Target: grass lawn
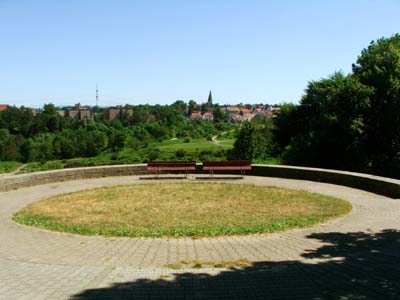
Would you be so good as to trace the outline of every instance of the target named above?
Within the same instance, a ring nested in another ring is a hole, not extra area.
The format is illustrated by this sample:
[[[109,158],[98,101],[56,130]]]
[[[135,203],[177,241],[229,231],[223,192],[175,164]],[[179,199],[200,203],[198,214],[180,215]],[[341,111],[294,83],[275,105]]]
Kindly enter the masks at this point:
[[[32,204],[15,214],[14,220],[20,223],[58,231],[89,235],[121,236],[138,237],[193,236],[197,237],[272,232],[294,227],[304,227],[348,213],[352,206],[346,201],[318,194],[272,187],[264,187],[240,184],[210,183],[150,183],[137,185],[98,188],[52,197]]]
[[[188,152],[192,152],[200,150],[209,150],[211,151],[216,150],[227,149],[231,149],[233,145],[234,140],[227,140],[223,141],[219,144],[216,144],[211,141],[203,140],[194,140],[187,143],[181,140],[176,140],[172,141],[163,142],[157,145],[157,148],[161,151],[171,151],[169,152],[176,151],[181,149]]]
[[[8,173],[13,171],[18,168],[18,167],[22,165],[21,163],[13,161],[0,161],[0,174],[4,173]]]
[[[228,149],[233,148],[233,145],[235,141],[236,140],[233,139],[229,140],[223,140],[219,141],[219,145],[224,146],[222,147],[227,147]]]

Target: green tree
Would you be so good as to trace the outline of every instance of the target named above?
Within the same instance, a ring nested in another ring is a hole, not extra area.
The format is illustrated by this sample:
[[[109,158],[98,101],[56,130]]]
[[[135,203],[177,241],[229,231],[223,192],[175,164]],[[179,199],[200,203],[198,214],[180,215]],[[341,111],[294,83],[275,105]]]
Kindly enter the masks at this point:
[[[203,114],[208,111],[209,107],[207,103],[202,103],[201,106],[201,111]]]
[[[232,154],[233,158],[238,159],[242,159],[251,160],[253,157],[254,146],[254,142],[253,135],[255,131],[253,124],[249,122],[245,122],[242,126],[242,127],[236,140],[233,147]]]
[[[53,143],[54,135],[47,133],[45,134],[41,134],[37,135],[32,138],[27,140],[22,147],[22,151],[25,159],[25,161],[38,161],[43,162],[49,160],[55,159],[53,148]]]
[[[273,138],[276,143],[278,147],[278,150],[281,154],[288,145],[289,145],[293,138],[296,135],[299,128],[299,124],[301,119],[299,115],[299,111],[298,107],[294,104],[290,103],[284,103],[281,107],[281,109],[274,119],[274,127],[272,130],[273,134]]]
[[[186,111],[187,107],[186,103],[182,100],[178,100],[174,102],[171,106],[176,109],[176,110],[181,112],[184,113]]]
[[[197,104],[194,100],[190,100],[188,104],[188,115],[189,115],[196,110],[197,106]]]
[[[32,124],[34,118],[31,110],[26,108],[22,106],[21,108],[12,107],[8,107],[6,110],[0,111],[0,128],[4,128],[8,130],[12,134],[22,134],[25,138],[29,135]]]
[[[74,156],[74,145],[72,140],[68,138],[63,135],[59,134],[54,138],[53,143],[53,147],[54,155],[59,159],[66,159],[73,158]]]
[[[214,123],[226,122],[228,120],[228,116],[222,112],[219,106],[215,106],[213,110],[213,119]]]
[[[370,88],[362,84],[353,76],[346,76],[341,73],[336,73],[327,78],[310,82],[299,106],[283,106],[280,113],[275,119],[275,133],[278,143],[284,150],[284,158],[288,163],[333,168],[358,170],[366,168],[366,155],[362,150],[364,146],[365,128],[363,117],[369,106]]]
[[[369,109],[365,115],[365,119],[367,143],[367,148],[372,172],[388,176],[399,177],[400,171],[400,34],[396,34],[390,38],[384,38],[371,42],[368,48],[364,49],[353,66],[353,72],[360,82],[372,88],[373,92],[370,98],[370,105]]]
[[[20,153],[20,148],[24,141],[24,138],[20,135],[14,136],[16,135],[11,135],[7,129],[0,129],[0,161],[18,161],[22,159],[22,157]]]
[[[50,104],[45,104],[43,107],[43,114],[48,115],[57,115],[57,110],[53,104],[49,103]]]
[[[99,155],[106,147],[108,142],[107,135],[103,132],[96,130],[92,130],[94,131],[88,131],[86,135],[86,142],[88,146],[85,148],[87,149],[85,155],[89,157]],[[114,149],[119,150],[124,147],[125,138],[125,134],[118,132],[117,135],[116,139],[114,139]],[[119,139],[120,135],[122,137],[120,141]]]
[[[109,147],[114,151],[120,151],[125,145],[126,135],[124,131],[120,130],[118,130],[111,134],[111,135],[109,138]]]

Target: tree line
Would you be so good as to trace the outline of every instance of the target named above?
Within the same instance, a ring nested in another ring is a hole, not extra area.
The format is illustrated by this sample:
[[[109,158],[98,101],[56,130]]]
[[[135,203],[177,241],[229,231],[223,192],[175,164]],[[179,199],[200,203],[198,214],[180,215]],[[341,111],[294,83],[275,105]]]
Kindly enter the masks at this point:
[[[79,157],[91,157],[96,156],[105,151],[117,152],[126,146],[137,150],[151,143],[168,139],[175,137],[191,139],[206,138],[218,134],[221,130],[230,129],[232,125],[220,120],[213,122],[198,120],[186,120],[187,104],[182,101],[177,101],[171,105],[142,105],[134,106],[133,116],[126,115],[121,118],[108,121],[101,113],[94,119],[87,119],[81,120],[60,116],[54,104],[46,104],[40,113],[34,116],[31,110],[25,108],[10,107],[0,112],[0,161],[41,162],[57,159],[67,159]]]

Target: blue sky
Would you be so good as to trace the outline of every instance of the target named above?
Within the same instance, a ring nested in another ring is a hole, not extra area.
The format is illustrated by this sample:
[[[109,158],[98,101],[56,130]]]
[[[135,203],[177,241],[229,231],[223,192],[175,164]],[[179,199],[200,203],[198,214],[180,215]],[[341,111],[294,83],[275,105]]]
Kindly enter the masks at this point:
[[[298,102],[306,87],[308,81],[324,77],[338,70],[348,73],[360,52],[373,40],[384,36],[388,37],[400,31],[400,0],[360,0],[310,1],[201,0],[83,1],[79,0],[63,1],[46,1],[0,0],[0,103],[38,107],[49,102],[59,105],[78,103],[95,105],[95,88],[98,83],[100,94],[100,105],[153,103],[168,104],[178,99],[202,102],[207,100],[209,89],[213,91],[214,101],[221,103],[265,103]]]

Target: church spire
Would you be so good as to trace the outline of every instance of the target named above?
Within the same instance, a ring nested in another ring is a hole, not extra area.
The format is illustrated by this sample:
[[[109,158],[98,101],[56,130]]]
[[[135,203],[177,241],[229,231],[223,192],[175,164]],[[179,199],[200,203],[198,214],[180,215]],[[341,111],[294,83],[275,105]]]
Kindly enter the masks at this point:
[[[208,106],[212,106],[213,102],[211,90],[210,91],[207,103],[208,103]]]

